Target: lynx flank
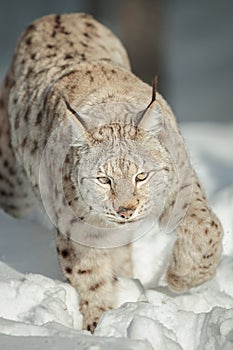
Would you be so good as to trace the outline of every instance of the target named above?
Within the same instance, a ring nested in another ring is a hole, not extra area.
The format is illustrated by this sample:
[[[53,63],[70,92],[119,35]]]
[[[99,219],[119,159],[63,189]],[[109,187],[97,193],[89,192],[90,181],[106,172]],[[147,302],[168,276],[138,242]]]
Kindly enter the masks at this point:
[[[127,54],[119,39],[105,27],[86,14],[49,15],[32,23],[21,36],[10,68],[0,92],[0,207],[8,213],[16,217],[25,217],[35,207],[45,207],[57,230],[57,250],[62,269],[66,277],[79,293],[81,311],[84,317],[83,328],[93,332],[102,313],[117,306],[118,276],[134,277],[135,273],[132,258],[133,237],[139,238],[144,234],[157,235],[158,241],[154,249],[155,256],[159,263],[152,267],[156,272],[155,280],[159,281],[165,269],[168,287],[175,291],[181,292],[205,282],[215,274],[221,251],[222,228],[220,223],[209,207],[203,190],[195,173],[190,165],[187,153],[173,113],[161,95],[156,92],[156,80],[152,89],[131,72]],[[61,172],[62,186],[58,185]]]

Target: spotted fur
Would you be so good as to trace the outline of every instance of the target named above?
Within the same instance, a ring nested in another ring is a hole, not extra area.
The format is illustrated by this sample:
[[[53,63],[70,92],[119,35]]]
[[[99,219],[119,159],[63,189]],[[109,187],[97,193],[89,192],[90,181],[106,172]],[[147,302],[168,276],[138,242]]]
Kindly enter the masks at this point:
[[[156,99],[150,104],[151,88],[131,73],[127,55],[119,40],[105,27],[86,14],[71,14],[67,15],[51,15],[37,20],[28,27],[19,40],[11,66],[3,84],[0,95],[0,206],[11,215],[22,218],[35,206],[42,204],[39,174],[43,152],[54,130],[67,120],[74,126],[76,136],[64,160],[62,175],[65,197],[58,188],[54,177],[47,176],[48,188],[54,196],[50,204],[58,228],[57,249],[62,269],[68,280],[79,292],[81,302],[80,307],[84,317],[84,328],[93,332],[102,313],[117,305],[118,276],[134,277],[131,255],[132,244],[128,243],[113,249],[86,246],[73,241],[72,236],[74,228],[82,235],[86,224],[90,225],[96,243],[99,238],[95,227],[118,227],[121,236],[125,235],[124,224],[139,220],[143,223],[150,216],[158,219],[160,230],[172,230],[175,241],[167,273],[167,286],[176,291],[183,291],[206,281],[214,275],[221,251],[222,228],[220,223],[209,207],[203,190],[196,175],[192,170],[184,144],[172,112],[160,94],[156,93]],[[57,137],[56,147],[51,147],[50,170],[56,173],[61,143],[69,136],[61,131]],[[66,208],[72,208],[74,215],[64,215]],[[164,256],[164,266],[168,265]]]

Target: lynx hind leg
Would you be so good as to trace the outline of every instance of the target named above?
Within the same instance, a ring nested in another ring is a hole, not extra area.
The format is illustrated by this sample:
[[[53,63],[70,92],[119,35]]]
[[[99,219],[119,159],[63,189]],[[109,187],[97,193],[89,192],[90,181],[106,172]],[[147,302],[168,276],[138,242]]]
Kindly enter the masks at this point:
[[[10,131],[10,127],[6,110],[5,102],[4,98],[4,94],[0,92],[0,207],[5,211],[11,215],[17,217],[22,217],[26,214],[29,209],[31,205],[27,191],[28,186],[27,181],[23,173],[17,163],[12,147],[11,142]]]
[[[98,249],[82,246],[70,240],[63,235],[59,233],[57,235],[57,250],[62,270],[67,279],[79,293],[80,301],[80,310],[83,315],[83,329],[87,329],[93,333],[102,313],[115,307],[116,303],[116,280],[113,273],[112,259],[108,251],[103,249]]]
[[[174,246],[172,260],[167,272],[167,279],[168,285],[172,290],[180,292],[199,285],[212,278],[216,272],[222,249],[222,237],[223,233],[221,224],[216,216],[207,205],[205,197],[198,181],[195,186],[194,194],[194,198],[185,217],[181,223],[177,230],[178,238]]]

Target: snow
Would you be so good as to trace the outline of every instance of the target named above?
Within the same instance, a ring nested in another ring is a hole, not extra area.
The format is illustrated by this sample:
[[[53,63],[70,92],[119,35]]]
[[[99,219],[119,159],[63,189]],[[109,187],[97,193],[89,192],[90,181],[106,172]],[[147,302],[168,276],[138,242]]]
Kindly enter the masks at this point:
[[[233,219],[232,211],[233,203],[233,158],[231,154],[233,147],[233,125],[224,126],[216,124],[184,124],[182,130],[192,157],[192,161],[205,186],[209,198],[224,227],[223,254],[216,276],[210,281],[183,294],[174,294],[164,285],[155,289],[144,289],[139,280],[120,279],[119,293],[118,297],[119,307],[104,314],[97,327],[94,335],[82,330],[82,316],[79,311],[79,298],[73,287],[66,282],[60,271],[56,256],[55,244],[53,234],[35,223],[11,218],[4,213],[0,213],[0,348],[8,350],[21,348],[25,350],[34,349],[42,350],[56,349],[105,350],[109,349],[168,350],[228,350],[233,349]],[[136,242],[133,258],[137,261],[138,276],[143,275],[142,261],[138,255],[147,257],[144,270],[148,271],[150,265],[154,263],[150,248],[151,236]],[[161,244],[161,250],[166,242],[166,238]]]

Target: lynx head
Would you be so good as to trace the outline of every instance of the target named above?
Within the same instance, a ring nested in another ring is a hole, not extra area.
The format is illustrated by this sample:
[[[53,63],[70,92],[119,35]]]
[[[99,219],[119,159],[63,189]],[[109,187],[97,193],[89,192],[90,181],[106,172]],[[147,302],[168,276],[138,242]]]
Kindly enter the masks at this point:
[[[90,208],[92,212],[98,215],[108,223],[123,224],[141,220],[151,214],[158,219],[163,210],[170,192],[175,176],[174,165],[168,151],[160,138],[160,134],[163,127],[163,118],[160,107],[154,96],[149,106],[142,112],[129,118],[126,115],[126,110],[113,116],[110,122],[102,124],[93,128],[87,128],[83,118],[78,115],[66,101],[66,105],[75,120],[76,125],[77,141],[73,144],[78,160],[72,171],[72,179],[76,192],[82,199],[86,206]],[[108,109],[108,114],[113,112]]]

